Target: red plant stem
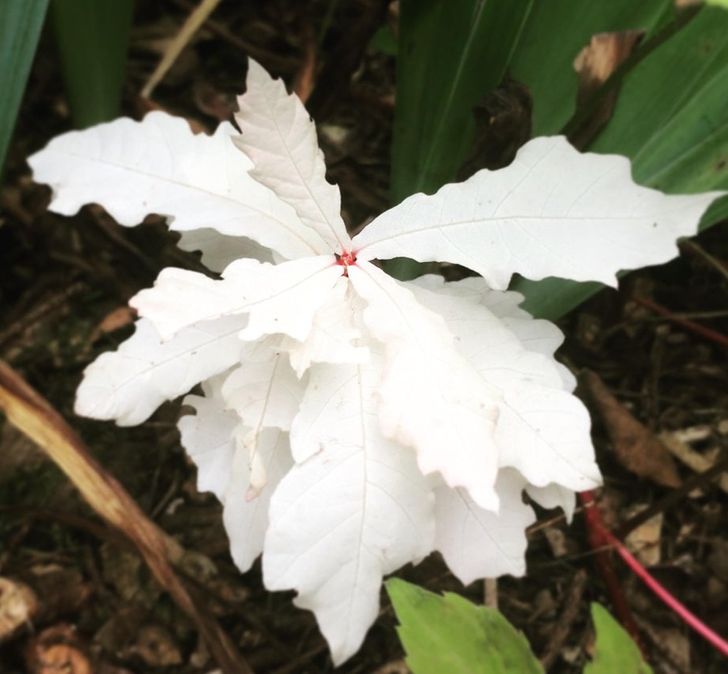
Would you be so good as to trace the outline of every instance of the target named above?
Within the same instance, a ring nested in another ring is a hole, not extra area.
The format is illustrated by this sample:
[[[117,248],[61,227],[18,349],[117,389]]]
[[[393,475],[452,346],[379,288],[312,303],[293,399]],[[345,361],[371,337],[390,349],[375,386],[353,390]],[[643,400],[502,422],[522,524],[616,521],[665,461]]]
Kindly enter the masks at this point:
[[[676,315],[664,307],[646,298],[635,298],[635,301],[659,315],[682,326],[690,331],[724,347],[728,349],[728,337],[717,331],[700,324],[696,322]]]
[[[616,573],[613,566],[608,548],[610,543],[605,534],[606,528],[596,504],[593,491],[585,491],[578,494],[583,506],[583,510],[590,544],[595,554],[595,562],[598,570],[605,584],[617,617],[621,623],[644,654],[644,648],[636,622],[633,616]]]
[[[615,537],[605,526],[595,502],[593,492],[587,491],[579,494],[585,509],[585,516],[589,522],[590,532],[592,527],[598,532],[599,539],[611,545],[635,574],[646,584],[649,589],[679,616],[686,623],[724,655],[728,657],[728,642],[706,625],[668,591],[663,585],[659,583],[629,551],[624,544]]]

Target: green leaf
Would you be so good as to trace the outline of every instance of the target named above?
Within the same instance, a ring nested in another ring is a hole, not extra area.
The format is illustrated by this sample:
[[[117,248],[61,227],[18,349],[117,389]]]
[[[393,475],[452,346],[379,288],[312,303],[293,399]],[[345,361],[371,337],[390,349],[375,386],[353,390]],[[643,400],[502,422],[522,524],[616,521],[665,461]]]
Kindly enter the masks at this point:
[[[47,8],[48,0],[7,0],[0,3],[0,90],[3,100],[0,110],[0,171],[1,171],[14,127],[18,111],[31,67]]]
[[[453,179],[474,137],[475,127],[472,110],[476,103],[500,84],[524,25],[534,4],[533,0],[402,0],[400,7],[399,51],[397,65],[397,90],[392,157],[392,198],[395,203],[417,191],[431,192]]]
[[[583,674],[652,674],[652,670],[643,660],[638,647],[627,633],[604,607],[596,603],[591,603],[591,613],[596,631],[596,645],[594,658],[585,668]]]
[[[532,128],[534,136],[557,134],[575,111],[578,79],[573,63],[578,54],[589,42],[592,36],[598,33],[634,29],[642,29],[648,32],[664,21],[672,12],[673,0],[613,0],[592,2],[581,0],[550,0],[535,4],[510,67],[511,75],[530,89],[533,100],[533,113]]]
[[[693,192],[728,188],[728,73],[728,12],[722,9],[706,7],[680,31],[650,54],[624,79],[612,119],[590,148],[595,151],[623,154],[631,158],[636,182],[669,192]]]
[[[67,96],[75,126],[82,128],[111,119],[118,116],[125,71],[126,57],[133,12],[133,0],[53,0],[51,11],[54,30],[59,50]]]
[[[476,605],[455,594],[437,595],[399,579],[393,578],[385,583],[399,622],[398,633],[407,654],[406,662],[414,674],[543,674],[543,669],[533,655],[524,636],[513,628],[497,610]]]
[[[725,101],[728,86],[728,11],[706,7],[680,30],[644,58],[623,80],[613,117],[589,149],[603,153],[618,153],[632,159],[634,179],[639,183],[671,193],[687,193],[728,188],[728,106]],[[524,308],[542,318],[556,319],[600,289],[600,284],[581,284],[561,279],[550,278],[540,282],[518,279],[511,287],[526,295]],[[702,220],[701,230],[728,216],[728,198],[724,197],[712,205]]]

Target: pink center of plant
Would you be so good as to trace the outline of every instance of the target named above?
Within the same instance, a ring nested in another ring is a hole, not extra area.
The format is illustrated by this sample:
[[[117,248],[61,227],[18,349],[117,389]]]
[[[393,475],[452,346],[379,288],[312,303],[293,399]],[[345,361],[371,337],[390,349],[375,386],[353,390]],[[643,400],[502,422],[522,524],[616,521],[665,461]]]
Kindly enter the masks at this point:
[[[344,276],[348,276],[348,267],[356,264],[356,256],[355,252],[351,251],[345,251],[340,254],[335,254],[336,260],[336,264],[344,268],[343,273]]]

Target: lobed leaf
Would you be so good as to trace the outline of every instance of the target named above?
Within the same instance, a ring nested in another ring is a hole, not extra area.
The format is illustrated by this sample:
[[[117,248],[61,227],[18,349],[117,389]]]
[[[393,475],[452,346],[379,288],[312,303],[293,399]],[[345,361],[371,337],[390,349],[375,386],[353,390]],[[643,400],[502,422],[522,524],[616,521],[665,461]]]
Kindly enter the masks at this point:
[[[180,331],[170,340],[162,341],[151,322],[145,319],[137,321],[134,334],[119,346],[116,351],[104,353],[87,367],[76,394],[75,413],[96,419],[113,420],[120,426],[136,425],[143,422],[164,402],[184,394],[197,384],[226,370],[239,360],[243,347],[238,335],[248,321],[246,316],[229,316],[219,320],[195,323]]]
[[[417,194],[381,215],[355,237],[353,243],[359,259],[390,258],[406,255],[420,262],[436,260],[460,264],[480,273],[493,289],[506,289],[514,272],[536,281],[551,275],[581,281],[595,280],[615,286],[617,271],[668,261],[678,253],[674,239],[695,233],[701,216],[719,192],[687,196],[671,196],[636,185],[631,179],[629,164],[623,157],[578,153],[563,137],[538,138],[521,147],[512,165],[497,171],[482,170],[463,183],[445,185],[433,196]]]
[[[367,303],[362,317],[371,335],[385,347],[385,368],[378,391],[380,402],[378,412],[381,428],[385,436],[416,450],[418,464],[424,475],[438,471],[450,487],[464,487],[481,507],[497,511],[498,500],[494,490],[498,462],[494,436],[497,413],[498,394],[482,380],[458,351],[453,336],[441,316],[419,303],[408,289],[369,263],[362,262],[348,271],[355,292]]]
[[[316,365],[311,378],[319,384],[307,390],[296,427],[317,424],[326,431],[317,436],[317,452],[291,469],[278,486],[271,502],[270,525],[264,547],[263,569],[266,588],[277,590],[295,589],[298,593],[295,604],[313,611],[330,647],[334,663],[338,665],[357,651],[368,629],[377,617],[382,576],[409,562],[418,561],[430,552],[434,530],[431,493],[427,481],[416,468],[414,455],[387,441],[377,427],[375,393],[377,370],[355,365],[344,366]],[[301,437],[292,436],[294,456],[298,456],[297,443]]]
[[[49,184],[54,191],[49,209],[63,215],[73,215],[86,203],[99,203],[120,225],[131,226],[139,225],[147,214],[154,213],[167,217],[172,230],[181,231],[212,228],[224,235],[247,237],[289,258],[328,252],[327,246],[314,231],[301,225],[295,211],[248,175],[253,164],[233,144],[231,138],[237,133],[231,124],[221,124],[213,136],[192,133],[186,121],[160,112],[151,112],[140,123],[123,118],[82,131],[72,131],[56,137],[45,148],[28,159],[36,182]]]
[[[234,116],[243,135],[235,138],[235,143],[253,162],[252,177],[271,189],[284,201],[295,209],[302,222],[316,232],[332,251],[343,252],[349,250],[350,239],[341,216],[341,199],[338,187],[327,182],[323,153],[318,146],[315,126],[298,97],[293,94],[288,95],[282,81],[274,79],[254,60],[249,58],[246,93],[238,98],[239,112]]]
[[[282,333],[303,341],[310,332],[315,312],[325,303],[327,296],[341,275],[341,268],[335,265],[333,255],[303,258],[275,265],[244,258],[229,265],[224,271],[222,280],[214,280],[200,273],[174,268],[163,269],[152,288],[143,290],[130,300],[130,305],[138,310],[139,315],[149,319],[164,339],[168,339],[187,326],[201,321],[244,313],[249,315],[247,326],[240,334],[243,339],[253,341],[264,335]]]

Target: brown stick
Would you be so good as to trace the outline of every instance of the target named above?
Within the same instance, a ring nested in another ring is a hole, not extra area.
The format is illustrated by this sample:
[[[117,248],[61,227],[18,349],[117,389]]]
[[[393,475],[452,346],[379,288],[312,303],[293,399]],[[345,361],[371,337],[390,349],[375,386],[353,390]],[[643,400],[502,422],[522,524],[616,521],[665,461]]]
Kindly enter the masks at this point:
[[[696,322],[676,315],[667,309],[647,298],[635,298],[635,301],[661,316],[680,325],[690,331],[726,348],[728,348],[728,337],[717,331],[702,325]]]
[[[561,613],[551,635],[546,650],[540,659],[544,670],[548,670],[553,664],[560,653],[571,631],[572,626],[578,615],[583,594],[586,586],[587,574],[585,570],[579,569],[574,576],[568,591],[565,596]]]
[[[159,583],[197,626],[207,645],[211,654],[225,674],[254,674],[252,670],[239,653],[233,643],[208,611],[193,598],[172,569],[170,558],[180,557],[183,552],[180,546],[150,521],[122,485],[104,470],[92,456],[90,450],[56,411],[9,366],[0,361],[0,405],[10,422],[40,446],[75,485],[95,512],[132,541]]]

